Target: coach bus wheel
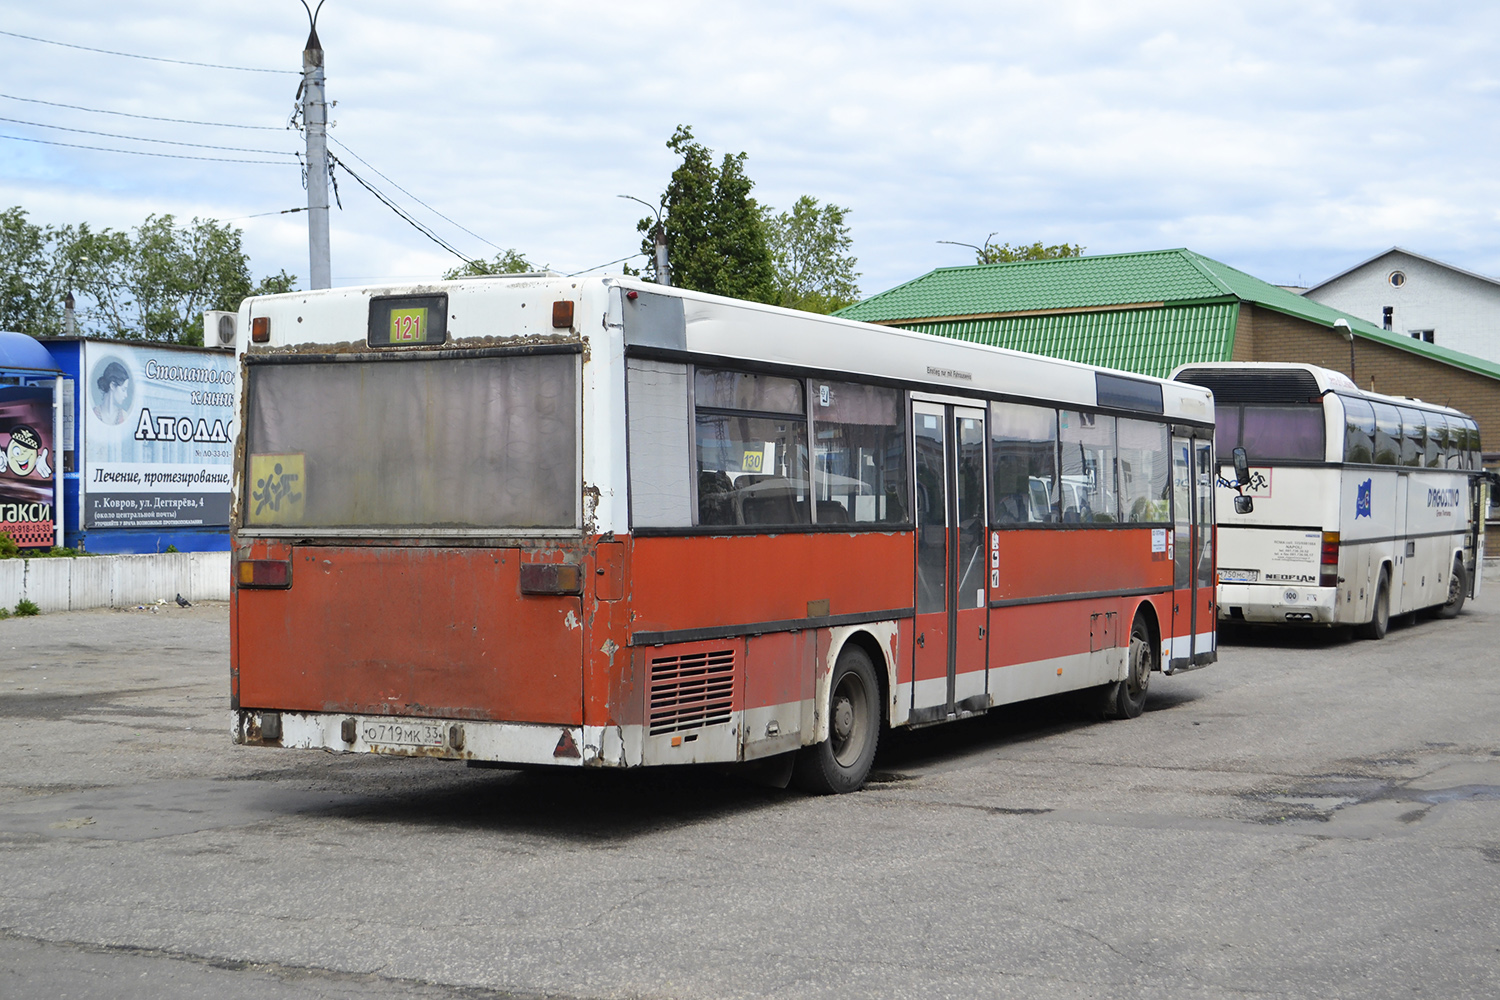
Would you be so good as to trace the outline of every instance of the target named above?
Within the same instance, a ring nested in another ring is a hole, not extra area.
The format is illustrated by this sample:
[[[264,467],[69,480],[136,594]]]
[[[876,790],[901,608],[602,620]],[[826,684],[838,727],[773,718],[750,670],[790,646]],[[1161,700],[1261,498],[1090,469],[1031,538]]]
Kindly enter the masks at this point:
[[[878,741],[881,718],[879,688],[872,662],[864,650],[851,642],[840,653],[831,679],[828,709],[830,737],[819,744],[800,749],[792,777],[798,788],[817,794],[834,794],[856,791],[864,784],[872,765]]]
[[[1360,638],[1377,640],[1385,638],[1389,625],[1389,615],[1390,590],[1389,577],[1386,570],[1382,569],[1379,579],[1371,620],[1364,624],[1356,627],[1356,633]]]
[[[1456,558],[1450,576],[1450,583],[1446,602],[1440,606],[1438,613],[1441,618],[1450,619],[1456,617],[1460,612],[1465,603],[1467,591],[1467,575],[1461,558]]]
[[[1105,716],[1112,718],[1136,718],[1143,712],[1155,659],[1149,628],[1144,618],[1138,615],[1133,622],[1128,653],[1128,671],[1125,679],[1106,686]]]

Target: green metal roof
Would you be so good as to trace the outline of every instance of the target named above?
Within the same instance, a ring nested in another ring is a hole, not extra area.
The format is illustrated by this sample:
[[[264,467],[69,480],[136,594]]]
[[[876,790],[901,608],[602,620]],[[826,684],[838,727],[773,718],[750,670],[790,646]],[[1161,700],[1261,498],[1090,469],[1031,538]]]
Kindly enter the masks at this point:
[[[1227,265],[1185,249],[942,268],[839,311],[847,319],[889,324],[1155,375],[1164,363],[1230,359],[1237,303],[1246,302],[1329,328],[1343,318],[1358,337],[1493,378],[1500,378],[1500,364],[1405,337],[1263,281]],[[1191,311],[1187,305],[1229,305],[1230,309]],[[1110,309],[1160,303],[1169,308]],[[1003,314],[1048,312],[1053,315],[1023,317]]]
[[[901,324],[905,328],[979,343],[1165,378],[1179,363],[1229,360],[1239,305],[1232,301],[1141,310],[1117,310]]]

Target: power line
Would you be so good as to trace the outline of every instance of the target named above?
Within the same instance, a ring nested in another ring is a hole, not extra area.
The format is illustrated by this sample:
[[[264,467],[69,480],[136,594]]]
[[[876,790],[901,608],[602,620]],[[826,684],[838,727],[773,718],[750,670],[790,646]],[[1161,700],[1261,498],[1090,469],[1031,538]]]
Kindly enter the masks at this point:
[[[347,151],[352,156],[409,197],[441,218],[475,238],[497,250],[503,251],[505,249],[477,234],[443,214],[404,188],[375,167],[341,141],[330,134],[328,138]]]
[[[294,153],[285,153],[252,148],[215,145],[146,138],[114,133],[52,125],[4,117],[0,117],[0,121],[98,136],[144,142],[182,146],[196,148],[255,153],[265,155],[277,155],[294,156]]]
[[[615,264],[621,263],[640,256],[647,256],[642,252],[638,252],[616,260],[568,274],[567,277],[571,277],[579,275]]]
[[[7,94],[0,94],[0,98],[88,112],[147,120],[216,127],[261,130],[286,131],[286,126],[268,126],[202,121],[138,114],[94,108],[30,98],[26,98]]]
[[[330,152],[328,158],[330,163],[341,168],[362,186],[406,222],[429,239],[470,265],[475,262],[463,254],[414,218],[389,198],[353,171],[344,163]]]
[[[288,73],[300,75],[299,71],[243,67],[157,57],[91,47],[41,38],[4,30],[0,30],[0,34],[41,43],[81,50],[130,58],[206,68],[212,68],[248,72],[271,73]]]
[[[223,220],[225,222],[241,221],[243,220],[285,214],[290,214],[308,211],[307,207],[297,207],[289,209],[259,213]]]
[[[240,163],[286,166],[282,161],[273,161],[197,156],[105,147],[55,141],[29,137],[23,137],[0,134],[0,139],[29,142],[63,147],[83,149],[187,160],[217,162]]]

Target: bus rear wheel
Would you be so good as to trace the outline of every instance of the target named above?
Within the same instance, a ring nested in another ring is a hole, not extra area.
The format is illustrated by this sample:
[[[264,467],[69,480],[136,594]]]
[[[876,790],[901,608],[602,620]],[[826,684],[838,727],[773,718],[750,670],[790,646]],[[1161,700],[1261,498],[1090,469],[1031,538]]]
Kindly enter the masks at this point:
[[[1387,571],[1382,569],[1379,579],[1370,621],[1355,628],[1355,633],[1359,638],[1376,640],[1383,639],[1387,633],[1389,625],[1390,584]]]
[[[1461,557],[1455,559],[1450,575],[1450,580],[1447,601],[1439,607],[1438,616],[1445,619],[1451,619],[1457,616],[1463,608],[1466,599],[1468,586],[1467,574]]]
[[[828,706],[829,736],[823,742],[798,750],[792,778],[799,789],[816,794],[837,794],[855,791],[862,787],[870,771],[878,742],[881,719],[880,690],[870,657],[863,649],[851,643],[841,650],[830,681]]]
[[[1128,652],[1127,677],[1106,687],[1105,712],[1106,718],[1138,718],[1143,712],[1156,657],[1149,628],[1143,616],[1137,615],[1133,623]]]

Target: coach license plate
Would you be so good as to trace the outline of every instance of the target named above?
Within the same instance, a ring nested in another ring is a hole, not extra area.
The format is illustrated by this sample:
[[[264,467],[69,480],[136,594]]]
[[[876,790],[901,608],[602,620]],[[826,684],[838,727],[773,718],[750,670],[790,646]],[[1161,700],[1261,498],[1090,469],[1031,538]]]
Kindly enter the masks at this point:
[[[1220,582],[1228,583],[1258,583],[1259,571],[1252,569],[1226,569],[1222,568],[1218,571]]]
[[[361,720],[359,733],[364,743],[371,745],[428,747],[442,747],[444,743],[443,725],[435,723],[407,722],[395,722],[375,720]]]

